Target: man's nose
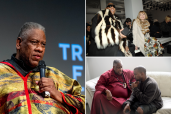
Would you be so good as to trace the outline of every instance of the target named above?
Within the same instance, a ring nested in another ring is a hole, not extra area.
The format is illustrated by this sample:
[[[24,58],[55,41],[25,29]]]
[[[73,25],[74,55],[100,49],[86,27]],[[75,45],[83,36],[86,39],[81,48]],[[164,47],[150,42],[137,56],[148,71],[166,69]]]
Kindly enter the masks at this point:
[[[35,50],[41,52],[39,53],[43,52],[44,48],[40,43],[36,46]]]

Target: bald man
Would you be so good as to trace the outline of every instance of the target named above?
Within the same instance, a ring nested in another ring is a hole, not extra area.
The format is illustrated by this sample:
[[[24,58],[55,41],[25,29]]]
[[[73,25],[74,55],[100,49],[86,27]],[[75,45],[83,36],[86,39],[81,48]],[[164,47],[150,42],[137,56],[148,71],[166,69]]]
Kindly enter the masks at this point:
[[[113,68],[107,71],[101,75],[95,87],[96,90],[94,94],[91,110],[91,114],[116,114],[123,111],[120,109],[122,108],[122,104],[130,97],[132,91],[131,90],[130,84],[135,81],[133,71],[127,70],[123,70],[122,67],[122,62],[119,60],[114,60],[113,64]]]
[[[152,78],[147,76],[146,74],[146,70],[143,66],[139,66],[134,69],[134,75],[136,80],[137,81],[133,83],[132,86],[133,91],[130,97],[123,105],[124,108],[123,113],[125,114],[129,112],[132,114],[150,114],[154,113],[163,106],[163,102],[161,98],[161,93],[159,89],[156,81]]]
[[[91,33],[91,43],[89,47],[89,55],[92,56],[125,56],[124,52],[126,48],[127,42],[126,41],[122,42],[120,41],[125,39],[127,37],[121,33],[123,26],[121,21],[119,17],[115,15],[116,9],[115,10],[115,6],[113,3],[109,3],[106,8],[106,9],[100,11],[94,16],[92,20]],[[124,46],[125,48],[123,48]]]

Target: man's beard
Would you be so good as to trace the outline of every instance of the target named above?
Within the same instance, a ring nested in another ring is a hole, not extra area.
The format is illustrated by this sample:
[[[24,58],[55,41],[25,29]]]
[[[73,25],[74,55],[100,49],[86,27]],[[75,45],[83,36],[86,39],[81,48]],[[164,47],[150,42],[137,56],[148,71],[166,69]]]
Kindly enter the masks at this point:
[[[116,74],[121,76],[123,73],[123,72],[120,74],[119,74],[114,71],[115,73]]]
[[[135,80],[140,82],[141,80],[142,79],[137,79]]]

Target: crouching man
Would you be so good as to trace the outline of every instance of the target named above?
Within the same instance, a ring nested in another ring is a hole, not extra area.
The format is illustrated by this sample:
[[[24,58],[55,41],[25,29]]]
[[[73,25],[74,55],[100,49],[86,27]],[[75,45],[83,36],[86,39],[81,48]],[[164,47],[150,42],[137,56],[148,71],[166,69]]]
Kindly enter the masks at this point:
[[[127,101],[124,102],[123,107],[124,108],[123,113],[126,114],[128,113],[133,114],[150,114],[154,113],[163,106],[163,102],[161,98],[161,93],[159,89],[156,81],[152,78],[147,76],[146,73],[146,69],[144,67],[140,66],[139,66],[134,69],[134,74],[136,81],[137,82],[132,83],[131,88],[132,86],[133,91],[130,97]]]

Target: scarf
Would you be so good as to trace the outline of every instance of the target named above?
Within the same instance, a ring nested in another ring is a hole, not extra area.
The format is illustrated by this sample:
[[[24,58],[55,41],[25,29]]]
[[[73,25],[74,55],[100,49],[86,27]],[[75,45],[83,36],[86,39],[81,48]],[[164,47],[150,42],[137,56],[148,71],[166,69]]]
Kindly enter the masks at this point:
[[[141,30],[144,35],[150,31],[149,29],[150,23],[149,24],[148,20],[141,21],[141,20],[137,18],[135,21],[137,22],[138,26],[142,27],[141,28]]]

